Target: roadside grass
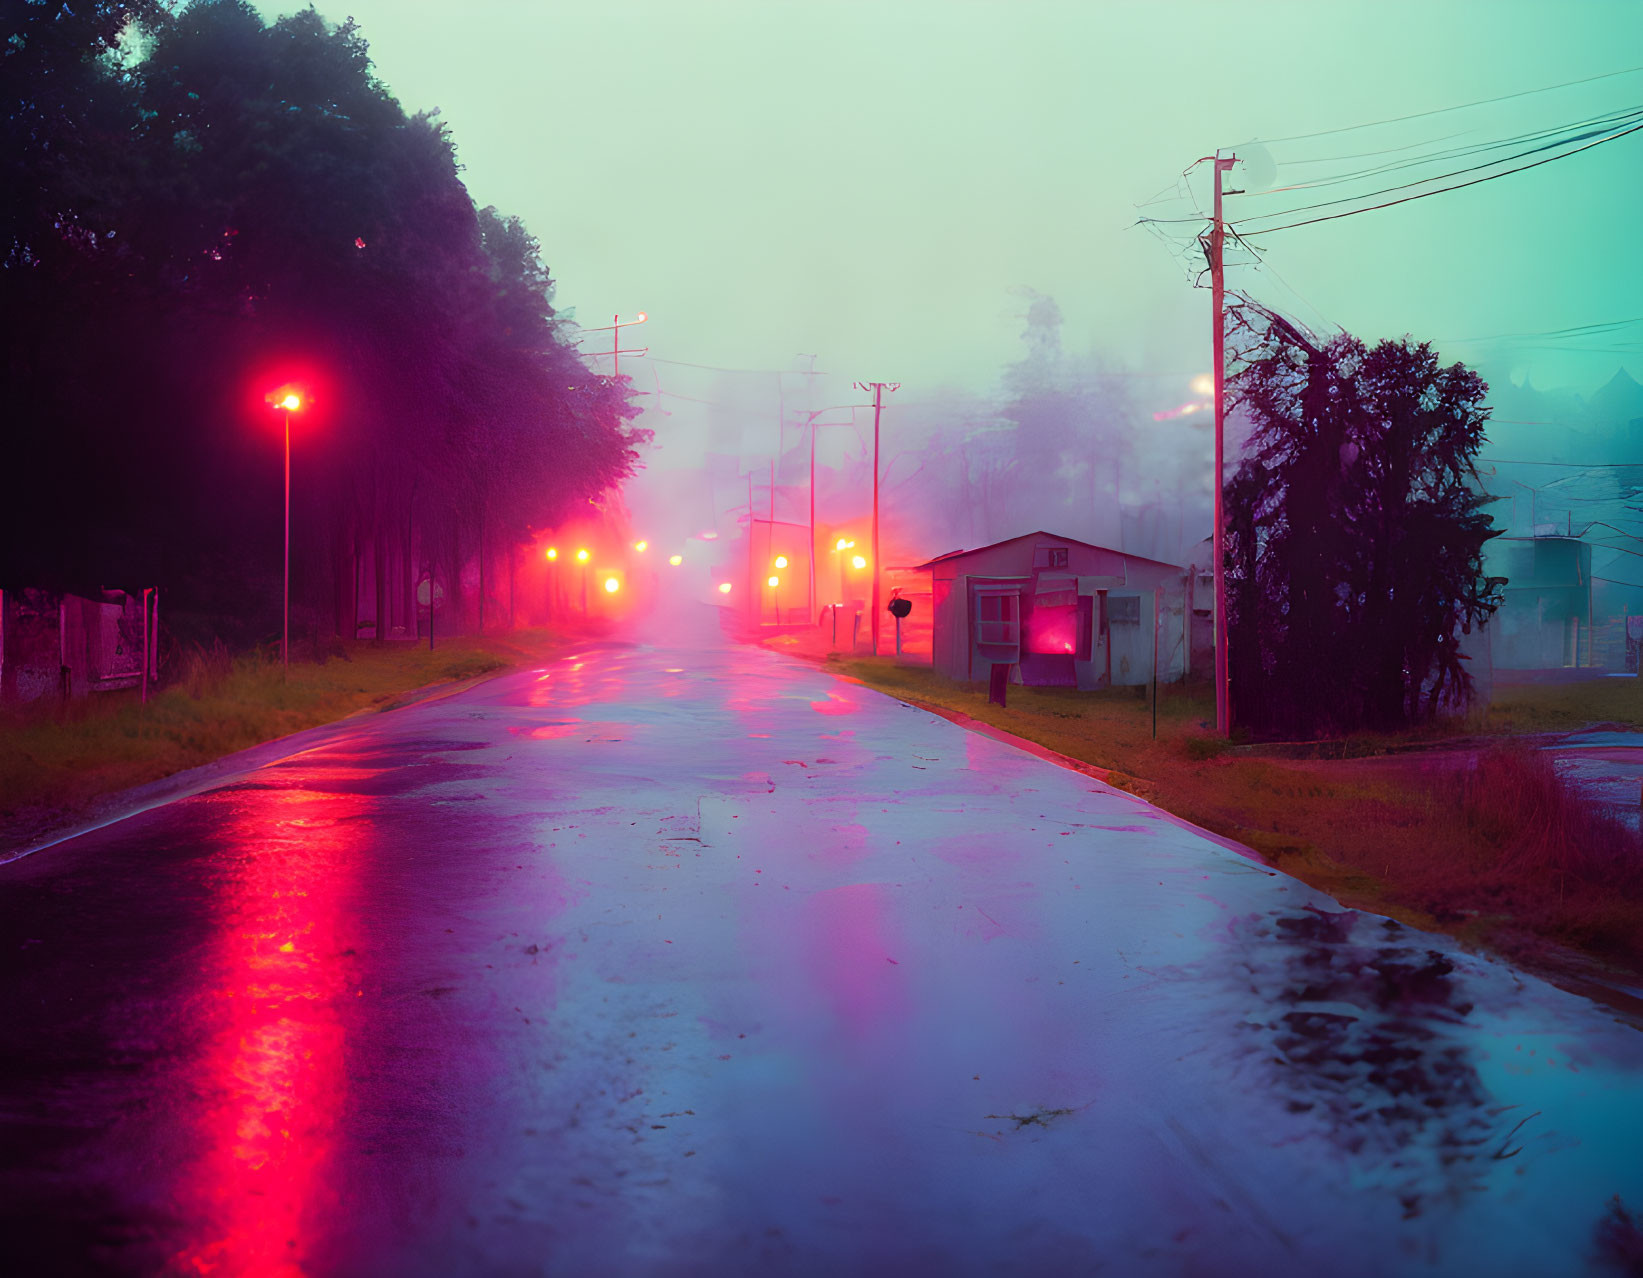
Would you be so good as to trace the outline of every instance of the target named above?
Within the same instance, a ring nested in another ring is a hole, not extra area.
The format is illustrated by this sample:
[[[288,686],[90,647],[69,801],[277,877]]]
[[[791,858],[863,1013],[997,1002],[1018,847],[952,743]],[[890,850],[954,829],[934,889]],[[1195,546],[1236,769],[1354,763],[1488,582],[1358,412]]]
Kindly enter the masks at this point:
[[[283,676],[277,645],[234,656],[219,645],[182,654],[175,676],[143,706],[136,689],[8,709],[0,717],[0,850],[24,846],[87,815],[107,795],[195,767],[252,746],[363,711],[390,709],[409,692],[433,684],[463,680],[550,657],[561,638],[546,629],[441,639],[432,652],[424,645],[374,645],[368,641],[295,646],[288,680]]]
[[[1527,733],[1575,730],[1602,722],[1625,728],[1643,730],[1643,679],[1618,677],[1559,684],[1498,686],[1482,725],[1485,732]]]
[[[823,656],[824,666],[892,695],[982,721],[1109,772],[1108,782],[1260,854],[1266,861],[1353,907],[1385,914],[1546,969],[1569,970],[1568,949],[1610,967],[1643,974],[1643,844],[1639,835],[1586,805],[1558,776],[1548,755],[1508,734],[1507,723],[1538,731],[1586,726],[1591,719],[1626,724],[1629,704],[1591,695],[1592,684],[1507,689],[1498,718],[1442,723],[1408,734],[1364,734],[1340,743],[1341,758],[1278,758],[1251,754],[1213,734],[1213,691],[1202,684],[1159,688],[1156,738],[1147,690],[1123,688],[1092,692],[1011,686],[1006,709],[988,702],[985,689],[885,658]],[[1445,737],[1466,730],[1495,737],[1458,750],[1438,748]],[[1403,753],[1386,751],[1417,744],[1434,748]]]

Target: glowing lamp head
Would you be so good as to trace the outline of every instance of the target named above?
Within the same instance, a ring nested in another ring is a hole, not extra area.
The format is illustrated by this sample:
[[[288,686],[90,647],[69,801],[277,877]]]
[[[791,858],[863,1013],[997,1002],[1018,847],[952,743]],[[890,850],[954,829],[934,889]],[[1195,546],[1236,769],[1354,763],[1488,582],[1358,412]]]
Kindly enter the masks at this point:
[[[849,544],[846,539],[841,537],[836,541],[835,550],[840,551],[846,549]]]
[[[620,590],[620,581],[615,577],[607,577],[603,584],[605,592],[613,594]]]
[[[556,548],[550,546],[546,551],[546,559],[550,561],[556,560],[558,556],[558,552]]]
[[[1196,393],[1202,395],[1213,395],[1215,388],[1215,384],[1213,376],[1209,374],[1203,374],[1195,377],[1191,384],[1191,389]]]
[[[852,567],[858,570],[866,568],[867,562],[864,557],[857,555],[852,558]]]
[[[585,564],[589,559],[589,552],[585,549],[578,549],[576,556],[578,562]]]
[[[773,575],[768,578],[767,583],[771,588],[775,588],[779,586],[780,580],[778,576]]]
[[[718,592],[722,594],[729,594],[733,586],[728,582],[721,582],[718,586]]]
[[[668,559],[671,566],[678,566],[682,564],[682,555],[675,554]]]
[[[304,394],[300,385],[288,384],[271,391],[265,398],[267,403],[275,409],[287,412],[301,411],[305,404]]]
[[[641,540],[634,543],[634,547],[635,551],[641,553],[645,552],[648,546],[648,541]]]
[[[784,569],[788,566],[789,562],[786,556],[777,556],[774,560],[774,566],[778,569]]]
[[[637,322],[644,322],[649,318],[646,312],[641,311],[637,313]]]

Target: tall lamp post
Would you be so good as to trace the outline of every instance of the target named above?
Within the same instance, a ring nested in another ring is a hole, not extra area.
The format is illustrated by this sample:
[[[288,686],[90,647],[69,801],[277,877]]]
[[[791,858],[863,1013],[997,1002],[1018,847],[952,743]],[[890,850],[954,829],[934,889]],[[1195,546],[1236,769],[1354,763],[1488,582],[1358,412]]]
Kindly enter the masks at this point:
[[[289,620],[290,514],[290,429],[292,413],[301,411],[306,403],[302,389],[292,384],[278,388],[265,398],[271,406],[283,412],[284,424],[284,500],[282,644],[282,676],[288,677]]]

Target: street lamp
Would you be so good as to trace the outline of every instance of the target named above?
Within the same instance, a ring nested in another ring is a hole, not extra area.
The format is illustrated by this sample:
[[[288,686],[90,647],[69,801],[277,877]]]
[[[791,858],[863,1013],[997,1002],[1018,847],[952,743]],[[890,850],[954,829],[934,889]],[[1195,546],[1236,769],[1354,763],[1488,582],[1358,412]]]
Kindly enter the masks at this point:
[[[613,380],[619,376],[619,356],[621,352],[619,348],[620,328],[641,324],[649,320],[646,312],[640,311],[635,319],[623,322],[618,315],[613,315],[613,324],[609,326],[601,326],[584,330],[586,332],[613,331]],[[643,354],[645,350],[629,350],[629,354]]]
[[[291,414],[302,410],[306,403],[302,388],[289,384],[271,391],[265,398],[272,407],[284,413],[284,510],[283,555],[282,666],[282,675],[288,678],[289,602],[290,463],[290,428]]]

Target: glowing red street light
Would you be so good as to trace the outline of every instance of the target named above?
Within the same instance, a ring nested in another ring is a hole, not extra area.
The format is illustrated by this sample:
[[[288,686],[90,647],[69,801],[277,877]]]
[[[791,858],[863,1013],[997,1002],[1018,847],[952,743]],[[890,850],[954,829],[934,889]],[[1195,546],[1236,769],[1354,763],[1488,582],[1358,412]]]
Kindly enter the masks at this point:
[[[607,577],[603,583],[605,592],[613,594],[620,590],[620,582],[618,578],[614,577]]]
[[[290,476],[290,419],[293,412],[301,411],[306,404],[302,388],[289,384],[271,391],[265,398],[272,408],[284,412],[284,539],[282,642],[282,673],[288,677],[289,604]]]
[[[550,561],[555,561],[559,555],[556,547],[549,547],[546,551],[546,558]]]
[[[681,565],[683,561],[681,555],[675,554],[670,557],[669,560],[670,565],[675,566]]]

